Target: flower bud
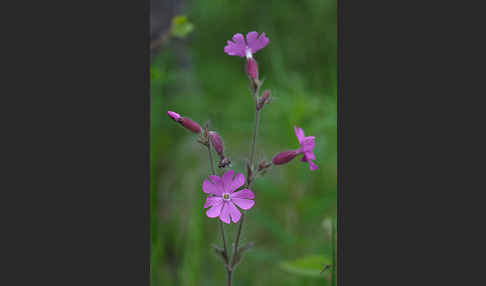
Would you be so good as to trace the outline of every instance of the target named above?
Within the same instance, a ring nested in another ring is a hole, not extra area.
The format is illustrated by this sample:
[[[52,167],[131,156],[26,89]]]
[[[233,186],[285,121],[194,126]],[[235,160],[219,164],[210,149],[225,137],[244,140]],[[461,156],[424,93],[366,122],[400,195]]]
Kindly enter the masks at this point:
[[[223,152],[224,148],[222,140],[220,136],[214,131],[209,131],[209,137],[214,148],[220,157],[224,157]]]
[[[172,111],[168,111],[168,113],[169,117],[170,117],[177,122],[179,122],[179,121],[181,117],[178,113]]]
[[[279,153],[275,156],[274,156],[272,160],[273,164],[278,165],[285,164],[289,162],[297,156],[299,154],[294,150],[287,150],[289,151],[284,151]]]
[[[185,117],[181,117],[178,122],[184,127],[189,130],[195,133],[200,133],[201,131],[201,127],[195,122]]]
[[[247,59],[246,64],[246,71],[249,77],[253,80],[258,79],[258,66],[256,61],[251,57]]]
[[[265,103],[269,102],[270,98],[270,90],[265,90],[262,96],[259,98],[257,106],[257,110],[259,110],[263,108],[265,104]]]

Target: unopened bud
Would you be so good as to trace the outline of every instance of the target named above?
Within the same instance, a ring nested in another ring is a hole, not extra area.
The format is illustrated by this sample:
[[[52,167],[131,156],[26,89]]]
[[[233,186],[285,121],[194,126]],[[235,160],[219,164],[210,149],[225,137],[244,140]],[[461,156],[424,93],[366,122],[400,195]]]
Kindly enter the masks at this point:
[[[200,133],[201,131],[201,127],[195,122],[185,117],[181,117],[179,121],[180,124],[187,129],[195,133]]]
[[[223,153],[224,149],[223,143],[221,137],[214,131],[209,131],[209,137],[214,148],[220,157],[224,157]]]
[[[294,150],[287,150],[289,151],[284,151],[279,153],[275,156],[273,157],[272,162],[276,165],[285,164],[289,162],[297,156],[298,154],[299,153]]]
[[[251,57],[247,59],[246,64],[246,71],[249,77],[253,80],[258,79],[258,66],[256,61]]]
[[[263,108],[265,104],[265,103],[269,102],[270,98],[270,90],[265,90],[262,96],[259,98],[257,106],[257,110],[259,110]]]
[[[169,117],[170,117],[177,122],[179,122],[179,121],[181,117],[178,113],[172,111],[168,111],[168,113]]]

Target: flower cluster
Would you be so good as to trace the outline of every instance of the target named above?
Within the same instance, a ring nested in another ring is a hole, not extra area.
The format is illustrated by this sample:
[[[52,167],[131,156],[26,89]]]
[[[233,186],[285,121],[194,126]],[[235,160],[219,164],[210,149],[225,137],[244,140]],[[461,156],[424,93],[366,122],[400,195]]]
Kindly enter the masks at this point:
[[[254,206],[254,194],[249,187],[256,173],[263,175],[271,165],[281,165],[289,162],[299,155],[303,155],[301,161],[308,164],[311,171],[318,168],[314,161],[316,157],[313,151],[315,146],[315,136],[305,136],[303,129],[294,125],[295,134],[300,145],[297,149],[282,151],[274,156],[271,164],[263,161],[256,168],[252,167],[254,142],[247,170],[247,181],[246,188],[236,191],[245,184],[245,176],[239,173],[234,176],[234,170],[228,170],[220,177],[214,174],[202,182],[202,191],[209,195],[203,207],[208,209],[205,214],[211,218],[218,218],[226,224],[237,223],[242,215],[239,209],[248,210]],[[269,44],[269,40],[264,33],[259,34],[253,31],[246,34],[246,38],[240,32],[234,35],[224,48],[224,52],[229,55],[245,58],[245,70],[249,78],[251,90],[255,100],[255,110],[257,114],[271,101],[270,90],[265,90],[262,96],[258,96],[260,88],[263,82],[259,80],[258,64],[253,55]],[[229,167],[230,162],[224,154],[224,145],[221,136],[215,131],[208,131],[206,126],[203,133],[199,124],[172,111],[168,111],[168,115],[174,120],[190,131],[200,134],[200,142],[209,148],[213,147],[219,157],[219,168]]]

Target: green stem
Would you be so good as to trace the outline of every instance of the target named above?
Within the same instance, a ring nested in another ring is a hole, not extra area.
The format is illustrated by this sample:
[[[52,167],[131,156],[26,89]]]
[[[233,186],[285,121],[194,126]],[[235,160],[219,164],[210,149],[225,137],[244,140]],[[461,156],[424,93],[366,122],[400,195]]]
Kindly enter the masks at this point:
[[[257,110],[256,113],[254,126],[252,144],[250,156],[250,167],[253,167],[254,153],[255,153],[256,143],[257,133],[259,122],[259,110]]]
[[[251,147],[249,162],[250,169],[253,170],[253,166],[256,144],[257,134],[259,122],[259,110],[256,109],[255,123],[254,126]],[[238,254],[238,248],[241,235],[242,228],[244,220],[244,212],[242,212],[241,218],[239,222],[237,233],[235,240],[234,248],[231,265],[231,268],[235,267],[236,262],[236,258]],[[252,182],[252,178],[253,174],[247,174],[247,188],[249,188]],[[259,88],[258,88],[254,95],[256,104],[257,102],[257,95]]]
[[[223,248],[225,259],[225,265],[227,272],[227,286],[231,286],[231,280],[232,272],[229,266],[229,257],[227,249],[226,242],[224,227],[222,221],[218,219],[220,227],[220,231],[222,235],[223,244]],[[211,149],[210,143],[206,146],[208,147],[208,151],[211,169],[213,175],[216,175]]]

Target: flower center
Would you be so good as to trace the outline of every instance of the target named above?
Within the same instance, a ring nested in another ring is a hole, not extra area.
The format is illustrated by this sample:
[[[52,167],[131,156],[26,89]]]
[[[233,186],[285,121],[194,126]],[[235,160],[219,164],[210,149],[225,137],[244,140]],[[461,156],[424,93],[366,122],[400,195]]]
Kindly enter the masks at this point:
[[[229,200],[230,198],[230,197],[229,193],[224,193],[223,196],[224,201],[225,200]]]
[[[247,47],[245,51],[246,57],[247,59],[252,58],[252,54],[251,49]]]

